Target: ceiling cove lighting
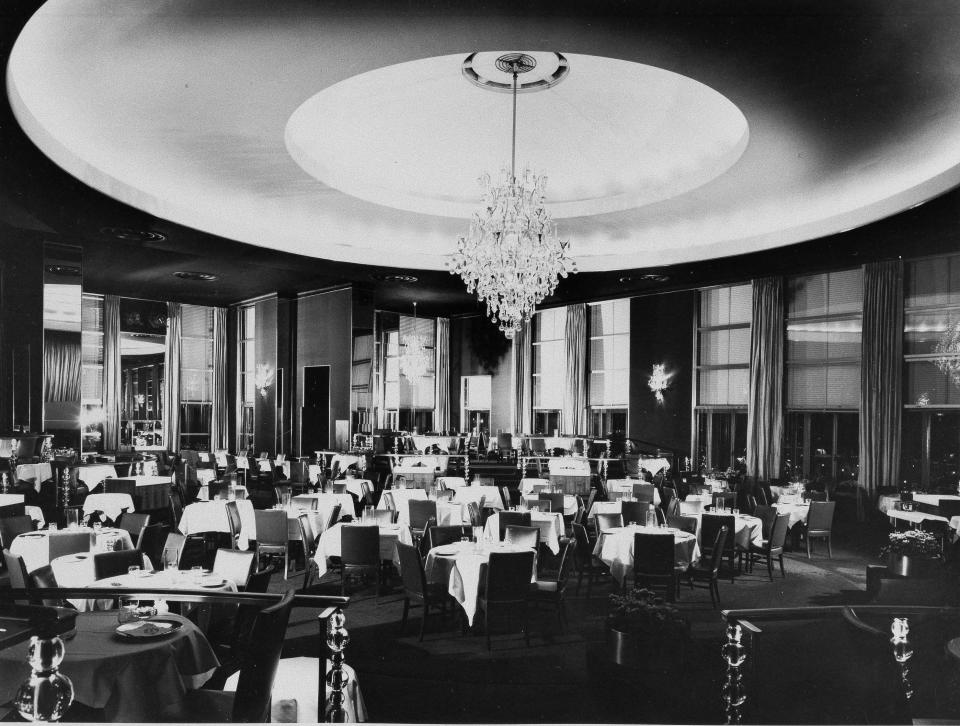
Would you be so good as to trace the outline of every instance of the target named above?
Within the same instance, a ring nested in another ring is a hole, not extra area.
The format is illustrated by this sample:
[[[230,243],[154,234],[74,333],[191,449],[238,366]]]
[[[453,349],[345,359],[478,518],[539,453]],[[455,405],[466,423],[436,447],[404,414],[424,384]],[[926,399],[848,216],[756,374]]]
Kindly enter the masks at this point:
[[[459,238],[458,247],[449,264],[451,273],[461,276],[470,294],[475,292],[480,301],[486,303],[488,316],[510,340],[531,317],[537,304],[554,292],[559,278],[576,272],[575,261],[568,256],[569,242],[559,241],[556,226],[543,203],[547,176],[536,176],[527,168],[518,179],[516,172],[516,104],[519,75],[533,70],[537,64],[533,56],[523,53],[507,53],[496,58],[497,69],[513,78],[510,86],[480,76],[474,68],[475,53],[465,59],[462,69],[464,76],[479,87],[491,90],[512,92],[512,136],[510,169],[503,168],[495,184],[487,172],[481,176],[483,208],[474,215],[468,234]],[[558,53],[557,71],[551,76],[524,85],[523,91],[533,91],[551,87],[564,78],[569,69],[565,58]]]

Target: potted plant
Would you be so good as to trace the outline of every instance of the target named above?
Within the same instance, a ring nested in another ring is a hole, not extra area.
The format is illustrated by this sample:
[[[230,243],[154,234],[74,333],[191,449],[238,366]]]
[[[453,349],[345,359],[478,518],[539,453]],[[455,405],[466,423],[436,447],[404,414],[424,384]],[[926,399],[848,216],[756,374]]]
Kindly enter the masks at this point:
[[[921,530],[910,530],[901,532],[890,532],[887,544],[881,550],[881,557],[887,558],[887,567],[891,574],[906,576],[929,573],[930,569],[929,563],[938,559],[940,552],[940,543],[932,533]]]
[[[610,610],[607,617],[607,639],[611,659],[619,665],[642,666],[655,670],[671,671],[674,666],[682,668],[689,631],[689,625],[678,609],[646,588],[635,587],[624,595],[610,595]]]

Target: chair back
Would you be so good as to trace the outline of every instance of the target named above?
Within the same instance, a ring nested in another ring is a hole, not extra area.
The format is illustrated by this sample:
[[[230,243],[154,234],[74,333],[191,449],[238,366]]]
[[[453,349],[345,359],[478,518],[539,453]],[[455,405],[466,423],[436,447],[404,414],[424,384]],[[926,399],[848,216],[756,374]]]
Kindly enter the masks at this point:
[[[639,503],[653,504],[655,501],[655,487],[651,484],[633,484],[632,487],[634,496]]]
[[[337,494],[342,494],[347,492],[347,484],[344,482],[333,482],[331,485],[332,489],[332,493]]]
[[[581,524],[575,523],[572,526],[573,531],[578,553],[584,556],[589,555],[592,549],[590,544],[588,535],[585,526]]]
[[[371,526],[359,525],[346,525],[341,528],[341,560],[344,565],[357,565],[366,566],[379,565],[380,559],[379,534],[379,527],[375,525]]]
[[[150,523],[150,515],[138,513],[124,512],[121,516],[117,526],[129,533],[134,543],[135,547],[141,548],[141,537],[144,530]]]
[[[127,494],[133,498],[135,497],[136,489],[136,481],[132,479],[109,478],[103,480],[102,486],[105,493],[120,493]]]
[[[539,527],[533,526],[528,527],[524,526],[511,525],[506,527],[504,537],[504,542],[514,545],[530,548],[536,550],[539,545],[540,531]]]
[[[176,562],[178,567],[180,567],[181,555],[186,539],[186,537],[178,532],[169,532],[165,539],[162,550],[162,560],[165,562]]]
[[[836,502],[810,501],[807,522],[807,532],[830,532],[832,528],[832,524]]]
[[[29,586],[31,590],[36,590],[44,588],[55,588],[59,587],[54,571],[50,565],[46,564],[32,571],[29,575]],[[42,604],[48,607],[72,607],[62,599],[43,599]]]
[[[397,522],[398,516],[399,513],[395,510],[374,510],[373,515],[376,522],[379,526],[384,526],[394,524]]]
[[[238,506],[236,501],[227,501],[225,505],[231,537],[231,543],[236,547],[236,539],[240,532],[242,525]]]
[[[448,525],[446,526],[431,526],[428,530],[428,544],[431,549],[438,546],[455,543],[460,541],[462,537],[470,537],[472,533],[469,525]]]
[[[696,517],[691,517],[679,515],[674,515],[667,518],[668,525],[681,531],[696,535],[698,527],[698,523]]]
[[[409,525],[412,529],[423,530],[427,525],[432,517],[436,522],[437,514],[436,500],[422,500],[412,499],[408,501],[409,509]]]
[[[538,496],[538,501],[540,504],[541,511],[547,511],[563,513],[565,505],[564,502],[564,493],[540,493]],[[550,508],[546,509],[543,505],[544,501],[550,501]]]
[[[712,495],[712,505],[715,510],[721,507],[728,509],[736,506],[736,492],[731,492],[717,492]]]
[[[710,573],[713,578],[717,577],[722,561],[730,530],[726,524],[722,524],[717,531],[712,541],[712,549],[710,561]]]
[[[504,509],[509,509],[513,503],[509,487],[501,485],[498,489],[500,493],[503,506]],[[519,498],[517,502],[519,505]]]
[[[728,532],[735,532],[735,519],[733,515],[718,515],[706,513],[702,515],[701,524],[701,544],[712,543],[715,539],[718,531],[723,527],[727,527]],[[725,539],[725,544],[726,550],[724,554],[728,554],[733,552],[735,543],[735,537],[731,536]]]
[[[627,523],[634,522],[641,525],[645,525],[648,511],[650,511],[651,504],[647,502],[635,501],[621,501],[621,508],[622,522]]]
[[[533,572],[535,554],[532,550],[523,552],[511,553],[494,552],[490,554],[486,575],[486,581],[485,596],[488,602],[517,602],[525,600],[530,589],[531,579]]]
[[[770,502],[766,490],[763,485],[758,483],[756,490],[756,495],[758,506],[761,505],[768,506]]]
[[[471,524],[471,526],[483,526],[479,505],[475,502],[469,502],[467,505],[468,516]]]
[[[14,589],[30,589],[31,584],[23,558],[19,555],[12,554],[7,548],[3,548],[3,557],[8,574],[10,587]],[[25,601],[18,601],[19,604]]]
[[[314,554],[315,550],[316,537],[311,524],[309,515],[301,512],[298,516],[298,527],[305,556],[309,558]]]
[[[272,702],[272,691],[295,593],[292,589],[287,591],[279,602],[260,611],[256,617],[248,643],[238,650],[242,657],[239,677],[233,704],[231,720],[235,722],[263,723],[269,721]]]
[[[14,538],[19,535],[34,531],[35,527],[33,520],[27,515],[8,517],[0,519],[0,546],[8,550]]]
[[[90,549],[90,536],[89,531],[80,530],[82,531],[67,531],[59,532],[55,535],[48,538],[49,554],[50,561],[62,556],[83,552],[88,552]]]
[[[286,546],[288,542],[288,521],[287,512],[280,510],[254,510],[254,514],[258,545],[269,546]]]
[[[624,526],[623,517],[622,513],[597,513],[596,518],[596,522],[597,530],[600,531],[609,529],[620,528]]]
[[[677,494],[675,489],[671,487],[663,487],[662,492],[661,501],[661,505],[669,507],[670,503],[677,499]]]
[[[426,579],[420,554],[416,546],[397,542],[397,550],[399,557],[400,572],[404,589],[409,593],[424,598],[427,588]]]
[[[142,550],[137,549],[98,553],[93,558],[95,578],[99,580],[127,573],[130,566],[143,566]]]
[[[335,525],[339,521],[341,509],[342,504],[336,504],[332,509],[329,517],[323,530],[323,532]]]
[[[768,543],[768,551],[773,552],[782,551],[789,527],[789,514],[778,514],[774,523]]]
[[[248,579],[245,591],[249,593],[267,593],[271,577],[276,570],[275,564],[271,564],[262,570],[259,570],[251,574]]]
[[[183,500],[182,496],[172,491],[168,496],[171,519],[173,526],[178,526],[183,514]]]
[[[233,581],[239,590],[243,591],[246,587],[250,574],[254,567],[256,554],[253,550],[244,551],[219,548],[216,552],[213,567],[215,573]]]
[[[675,496],[670,498],[666,508],[666,513],[665,513],[667,517],[675,517],[680,515],[680,504],[679,499]]]
[[[531,527],[531,514],[528,512],[523,512],[501,511],[498,516],[498,523],[499,527],[498,536],[501,541],[503,540],[507,526],[516,526]]]
[[[597,496],[598,492],[597,488],[592,488],[590,492],[584,508],[585,510],[585,516],[589,514],[591,508]]]
[[[656,576],[673,574],[675,561],[675,550],[674,537],[671,533],[660,534],[636,532],[634,536],[634,575],[651,575]]]
[[[761,520],[762,524],[762,530],[763,538],[769,539],[777,513],[776,509],[770,505],[758,504],[754,511],[754,516]]]

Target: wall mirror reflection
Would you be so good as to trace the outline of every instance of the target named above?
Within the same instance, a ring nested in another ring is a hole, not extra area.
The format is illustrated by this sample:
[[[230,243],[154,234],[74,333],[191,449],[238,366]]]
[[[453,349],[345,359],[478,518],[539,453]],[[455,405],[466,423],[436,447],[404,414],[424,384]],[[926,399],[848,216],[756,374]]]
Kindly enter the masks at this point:
[[[44,248],[43,322],[44,334],[44,348],[43,423],[45,431],[54,435],[54,446],[80,449],[81,375],[81,307],[82,287],[81,250],[76,247],[47,243]]]
[[[163,438],[163,418],[165,411],[163,396],[165,374],[164,365],[166,341],[167,312],[165,303],[121,298],[120,305],[120,451],[166,450]]]

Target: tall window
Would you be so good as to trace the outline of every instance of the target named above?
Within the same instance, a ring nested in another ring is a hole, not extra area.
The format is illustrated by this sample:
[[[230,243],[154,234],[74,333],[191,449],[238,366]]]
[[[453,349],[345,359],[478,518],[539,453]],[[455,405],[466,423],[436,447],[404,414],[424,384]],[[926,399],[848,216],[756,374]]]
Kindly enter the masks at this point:
[[[630,299],[624,299],[589,304],[589,386],[590,432],[592,436],[601,437],[616,433],[626,434],[629,389]]]
[[[697,454],[696,465],[709,469],[735,468],[745,460],[747,411],[749,384],[750,333],[752,309],[752,283],[701,290],[697,334],[697,382],[695,443],[693,449]]]
[[[83,293],[81,307],[81,330],[82,364],[81,379],[82,440],[82,452],[102,452],[103,423],[104,329],[104,304],[102,296]]]
[[[792,278],[788,280],[786,372],[787,383],[784,460],[785,475],[793,477],[801,477],[826,484],[857,479],[858,473],[859,442],[858,421],[862,330],[863,280],[862,269],[847,270]]]
[[[901,480],[927,488],[956,490],[960,468],[960,373],[951,376],[946,349],[957,349],[950,344],[951,337],[960,327],[960,255],[919,260],[907,263],[905,267],[904,354],[904,405],[902,437]]]
[[[565,357],[565,341],[566,307],[536,311],[532,321],[532,361],[534,433],[549,435],[561,428],[561,412],[563,404],[566,368]]]
[[[399,329],[385,330],[384,401],[387,426],[393,429],[426,432],[433,428],[436,365],[435,358],[436,323],[433,318],[416,318],[400,315],[399,320]],[[410,352],[408,341],[415,334],[421,336],[426,348],[427,366],[425,373],[412,379],[401,372],[401,358]]]
[[[238,352],[237,399],[238,403],[237,416],[237,449],[239,453],[254,446],[255,406],[256,395],[255,376],[256,367],[255,350],[256,320],[255,307],[250,305],[238,308]]]
[[[180,448],[209,451],[211,442],[213,342],[213,312],[211,308],[201,306],[183,305],[181,333],[180,412]]]

